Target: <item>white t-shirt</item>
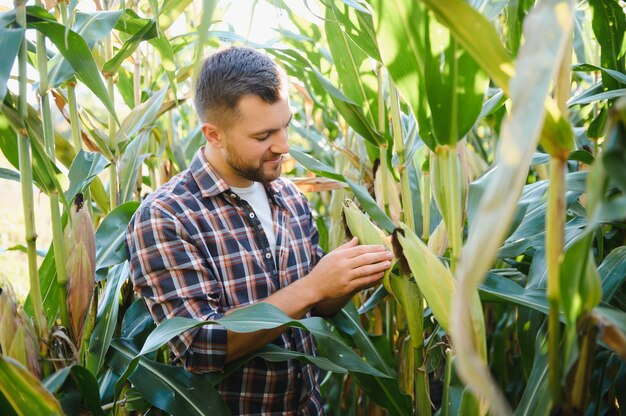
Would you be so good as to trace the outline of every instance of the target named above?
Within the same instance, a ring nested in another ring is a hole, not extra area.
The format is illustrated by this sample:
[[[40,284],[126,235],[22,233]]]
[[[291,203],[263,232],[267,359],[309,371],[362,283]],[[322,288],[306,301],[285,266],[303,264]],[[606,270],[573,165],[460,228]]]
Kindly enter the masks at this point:
[[[275,259],[276,237],[274,230],[274,226],[272,214],[265,188],[258,182],[254,182],[251,186],[244,188],[231,187],[232,190],[242,199],[248,202],[252,208],[255,214],[260,221],[270,245],[272,255]]]

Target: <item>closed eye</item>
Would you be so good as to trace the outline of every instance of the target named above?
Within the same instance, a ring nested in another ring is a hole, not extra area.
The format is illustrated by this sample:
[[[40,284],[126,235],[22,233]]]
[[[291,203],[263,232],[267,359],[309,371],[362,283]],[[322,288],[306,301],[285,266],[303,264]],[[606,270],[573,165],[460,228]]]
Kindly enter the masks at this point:
[[[271,135],[277,131],[279,130],[277,129],[271,129],[273,130],[268,130],[264,132],[258,133],[257,135],[253,135],[253,137],[257,140],[262,141],[268,139]],[[293,118],[293,114],[292,114],[288,121],[283,127],[284,128],[288,128]]]

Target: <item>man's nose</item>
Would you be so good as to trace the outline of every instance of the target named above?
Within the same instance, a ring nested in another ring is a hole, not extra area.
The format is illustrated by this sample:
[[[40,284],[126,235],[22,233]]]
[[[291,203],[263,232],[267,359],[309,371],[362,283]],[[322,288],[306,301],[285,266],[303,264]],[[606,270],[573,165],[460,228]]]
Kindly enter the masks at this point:
[[[288,135],[288,128],[282,128],[275,136],[275,138],[272,144],[271,151],[276,154],[285,154],[289,152]]]

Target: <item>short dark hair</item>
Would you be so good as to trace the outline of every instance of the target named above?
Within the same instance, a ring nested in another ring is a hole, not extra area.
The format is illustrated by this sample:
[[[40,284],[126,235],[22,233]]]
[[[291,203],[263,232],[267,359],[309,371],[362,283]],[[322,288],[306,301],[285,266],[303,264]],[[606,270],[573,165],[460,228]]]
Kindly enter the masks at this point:
[[[272,104],[276,102],[283,96],[286,85],[286,76],[284,72],[274,61],[264,54],[251,48],[230,46],[211,55],[204,61],[196,84],[194,103],[197,114],[202,122],[209,121],[223,127],[227,127],[237,115],[237,104],[244,95],[256,95],[266,102]]]

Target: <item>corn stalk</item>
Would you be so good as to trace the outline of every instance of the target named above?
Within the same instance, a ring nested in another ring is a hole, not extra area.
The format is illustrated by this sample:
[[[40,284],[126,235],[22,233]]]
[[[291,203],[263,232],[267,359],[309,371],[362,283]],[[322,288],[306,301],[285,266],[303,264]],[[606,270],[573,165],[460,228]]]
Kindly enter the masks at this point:
[[[21,185],[27,249],[30,291],[32,300],[35,329],[40,341],[41,352],[44,356],[46,349],[45,342],[47,338],[47,328],[46,319],[43,312],[43,305],[39,282],[37,263],[36,242],[37,236],[35,227],[34,212],[33,181],[30,138],[25,127],[17,131]],[[25,36],[21,43],[18,55],[19,79],[19,91],[18,112],[23,121],[28,116],[27,98],[27,40]],[[26,1],[15,0],[16,20],[19,27],[26,28],[26,11],[25,7]]]
[[[109,177],[110,207],[112,211],[118,204],[118,184],[117,161],[116,121],[113,113],[109,111],[108,118],[108,125],[109,145],[111,152],[113,155],[109,169]],[[107,85],[107,91],[112,104],[114,106],[115,91],[114,82],[114,74],[105,74]],[[110,34],[105,37],[104,52],[105,61],[109,61],[113,57],[112,34]],[[111,0],[104,0],[104,7],[105,11],[109,11],[111,7]]]
[[[403,288],[397,296],[406,298],[402,304],[408,319],[414,358],[413,362],[415,373],[415,396],[417,413],[421,415],[431,415],[431,409],[427,375],[424,367],[424,349],[423,342],[424,338],[423,319],[423,297],[418,287],[411,284],[409,274],[402,272],[399,280],[405,283]],[[402,204],[404,216],[404,221],[410,231],[414,232],[415,228],[412,195],[410,188],[409,178],[406,166],[405,151],[400,113],[400,105],[397,90],[390,76],[389,78],[390,104],[394,147],[398,157]]]
[[[59,198],[58,191],[55,190],[49,195],[50,201],[53,241],[53,246],[55,258],[55,264],[60,301],[61,319],[63,326],[69,328],[69,322],[67,306],[67,275],[65,263],[65,253],[63,237],[63,228],[59,204]],[[55,149],[54,128],[52,122],[50,103],[48,91],[48,75],[46,47],[44,34],[38,31],[37,34],[37,64],[39,75],[40,110],[43,124],[43,135],[47,153],[52,161],[56,161]],[[61,8],[66,7],[65,3],[61,1]],[[37,0],[36,5],[42,6],[41,2]]]
[[[563,396],[561,388],[563,355],[561,349],[560,322],[561,300],[561,286],[560,277],[564,243],[564,228],[566,213],[566,194],[565,175],[569,150],[558,143],[552,143],[555,149],[551,151],[550,164],[548,199],[548,205],[546,215],[546,252],[547,274],[547,297],[550,308],[549,312],[548,351],[550,371],[549,376],[550,388],[553,406],[558,407],[562,404]],[[565,49],[556,81],[556,103],[563,117],[567,118],[568,110],[567,101],[570,95],[572,42],[570,36]]]

